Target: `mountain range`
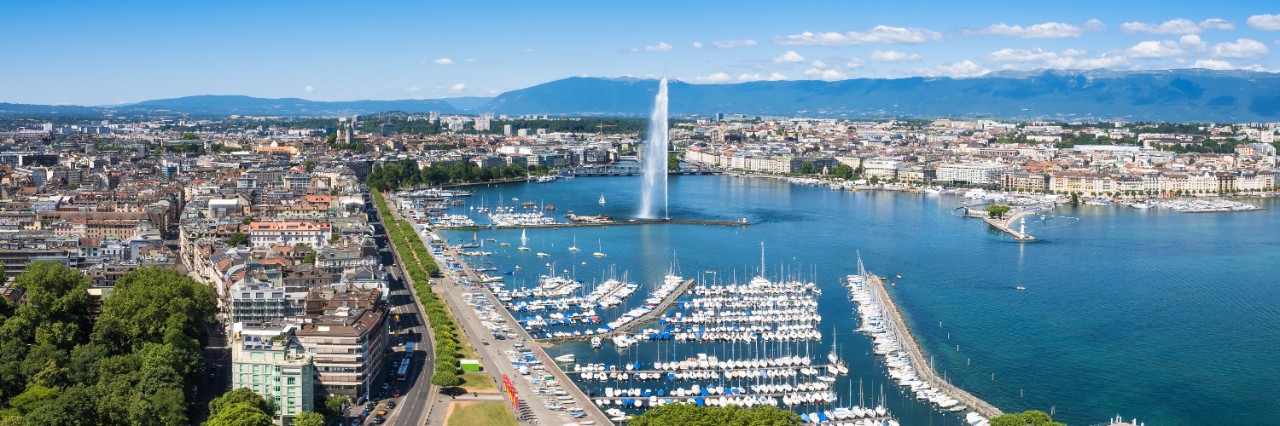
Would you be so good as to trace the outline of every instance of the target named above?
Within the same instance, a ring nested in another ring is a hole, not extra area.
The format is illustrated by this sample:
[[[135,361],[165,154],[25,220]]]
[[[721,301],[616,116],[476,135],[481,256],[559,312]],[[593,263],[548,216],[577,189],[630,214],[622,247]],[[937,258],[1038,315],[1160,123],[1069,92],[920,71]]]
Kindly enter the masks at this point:
[[[763,81],[728,84],[691,84],[679,81],[669,82],[671,115],[706,116],[719,112],[777,116],[853,117],[975,117],[1078,120],[1109,119],[1132,121],[1204,121],[1227,122],[1280,121],[1280,74],[1239,70],[1227,71],[1190,69],[1157,71],[1043,70],[1028,72],[1000,72],[974,78],[919,77],[890,79],[867,78],[836,81]],[[460,113],[537,114],[591,116],[648,116],[657,88],[656,81],[630,78],[598,78],[576,77],[554,81],[500,94],[493,98],[474,97],[426,100],[313,101],[293,98],[269,99],[240,96],[202,95],[106,107],[29,105],[0,103],[0,113],[80,115],[112,111],[127,113],[169,112],[202,115],[319,115],[364,114],[386,111]]]

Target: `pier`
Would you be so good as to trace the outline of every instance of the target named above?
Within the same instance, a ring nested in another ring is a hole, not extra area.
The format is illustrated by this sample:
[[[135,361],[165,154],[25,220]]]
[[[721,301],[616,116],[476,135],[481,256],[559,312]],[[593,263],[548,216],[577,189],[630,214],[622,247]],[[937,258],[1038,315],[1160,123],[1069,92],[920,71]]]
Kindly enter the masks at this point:
[[[751,223],[742,220],[734,221],[702,220],[660,219],[637,219],[625,221],[607,221],[573,222],[545,224],[522,224],[491,226],[479,226],[481,225],[458,227],[437,227],[436,230],[479,230],[495,228],[500,229],[524,229],[547,228],[600,227],[613,226],[636,225],[671,224],[682,225],[723,226],[747,226]]]
[[[538,340],[541,342],[553,344],[565,342],[586,341],[596,337],[607,339],[620,334],[625,334],[661,316],[682,296],[695,284],[695,279],[687,279],[651,310],[629,322],[621,327],[602,333],[552,337]]]
[[[988,419],[992,419],[1004,413],[998,408],[955,386],[944,380],[932,369],[900,311],[885,287],[883,279],[874,275],[867,275],[870,286],[877,295],[896,334],[901,340],[903,348],[907,351],[908,356],[915,368],[917,375],[923,380],[929,383],[932,387],[941,391]]]
[[[1014,228],[1014,223],[1028,216],[1034,216],[1037,212],[1028,210],[1017,210],[1011,212],[1011,215],[1005,219],[999,219],[988,217],[983,219],[986,223],[1008,234],[1018,241],[1036,241],[1037,238],[1025,232],[1023,227]]]

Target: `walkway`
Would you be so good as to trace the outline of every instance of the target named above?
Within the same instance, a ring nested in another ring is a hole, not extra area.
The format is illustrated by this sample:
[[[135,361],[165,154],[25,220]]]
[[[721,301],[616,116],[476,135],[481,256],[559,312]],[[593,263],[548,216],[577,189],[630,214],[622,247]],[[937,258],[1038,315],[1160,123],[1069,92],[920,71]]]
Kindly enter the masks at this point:
[[[1012,236],[1015,240],[1022,241],[1036,241],[1037,238],[1020,230],[1022,228],[1015,229],[1015,224],[1018,220],[1026,217],[1035,215],[1036,211],[1022,210],[1015,210],[1009,217],[1004,219],[984,218],[984,222]]]

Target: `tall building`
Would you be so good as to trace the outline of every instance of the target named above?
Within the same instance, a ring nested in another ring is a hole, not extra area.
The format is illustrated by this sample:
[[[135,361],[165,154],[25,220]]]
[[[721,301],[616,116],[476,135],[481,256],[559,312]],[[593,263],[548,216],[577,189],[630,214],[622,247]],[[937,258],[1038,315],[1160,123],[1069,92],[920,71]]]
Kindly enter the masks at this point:
[[[233,339],[231,343],[232,373],[232,389],[247,388],[262,396],[275,406],[275,419],[278,424],[289,424],[294,417],[301,413],[314,411],[316,371],[311,362],[311,357],[293,334],[298,326],[273,324],[252,327],[236,324],[233,330]]]
[[[316,371],[316,386],[325,396],[344,396],[353,399],[368,398],[377,380],[385,372],[384,358],[388,340],[384,305],[379,291],[336,285],[331,287],[313,288],[308,295],[305,304],[305,313],[296,319],[301,320],[300,327],[296,332],[298,340],[312,358],[312,363]]]
[[[493,118],[493,113],[484,113],[475,119],[474,127],[477,132],[489,132],[491,129],[491,125]]]
[[[513,128],[511,124],[505,124],[503,127],[503,132],[504,136],[508,137],[512,136]]]

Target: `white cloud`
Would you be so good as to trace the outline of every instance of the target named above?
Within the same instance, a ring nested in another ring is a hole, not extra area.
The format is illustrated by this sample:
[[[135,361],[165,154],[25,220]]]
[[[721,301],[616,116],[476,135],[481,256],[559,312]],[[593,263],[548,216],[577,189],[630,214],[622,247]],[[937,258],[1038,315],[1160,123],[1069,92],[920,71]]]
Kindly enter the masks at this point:
[[[757,74],[750,74],[744,73],[739,75],[736,79],[739,82],[762,81],[775,81],[784,80],[788,77],[782,74],[774,72],[767,75]]]
[[[826,61],[819,60],[815,60],[811,62],[811,66],[821,69],[826,69],[830,67],[824,62]]]
[[[913,71],[928,76],[943,76],[957,78],[977,77],[988,73],[990,71],[970,60],[966,60],[961,62],[940,65],[932,68],[918,69]]]
[[[1114,68],[1128,63],[1126,58],[1122,56],[1104,54],[1104,55],[1094,58],[1065,57],[1061,57],[1045,60],[1044,65],[1051,68],[1066,69],[1087,69]]]
[[[705,76],[697,76],[693,79],[697,82],[706,83],[724,83],[732,81],[733,77],[727,73],[723,72],[718,72]]]
[[[1205,49],[1206,45],[1197,34],[1190,34],[1181,36],[1178,43],[1178,44],[1185,49],[1192,51],[1201,51]]]
[[[870,56],[871,60],[879,62],[916,62],[921,60],[921,56],[918,54],[908,54],[903,52],[893,51],[885,51],[875,50]]]
[[[1045,51],[1039,48],[1029,49],[1029,50],[1006,48],[992,52],[985,57],[989,60],[996,62],[1039,62],[1062,58],[1072,57],[1087,54],[1084,50],[1068,49],[1061,52]]]
[[[304,92],[310,93],[314,91],[314,87],[311,85],[305,85],[303,89]]]
[[[1158,34],[1170,34],[1179,35],[1200,33],[1201,27],[1195,23],[1187,19],[1180,18],[1166,21],[1160,24],[1152,24],[1140,22],[1127,22],[1122,24],[1121,27],[1125,32],[1144,32]]]
[[[477,60],[474,58],[467,58],[466,57],[465,62],[469,63],[473,63]]]
[[[1029,39],[1050,38],[1078,37],[1082,35],[1084,31],[1082,28],[1069,24],[1053,22],[1046,22],[1025,27],[1018,25],[1007,25],[1003,23],[991,25],[981,32],[987,34],[1007,36]]]
[[[418,86],[413,86],[406,89],[408,92],[413,93],[419,92],[422,89]]]
[[[1228,42],[1216,44],[1213,49],[1213,53],[1218,57],[1239,59],[1256,58],[1266,55],[1269,51],[1268,47],[1264,44],[1255,40],[1242,38],[1233,43]]]
[[[1201,68],[1215,70],[1227,70],[1236,69],[1229,62],[1220,60],[1204,59],[1196,61],[1192,66],[1192,68]]]
[[[454,63],[454,61],[450,58],[439,58],[432,61],[433,63],[446,66],[455,64]]]
[[[705,46],[700,42],[693,42],[691,46],[695,49],[701,49]]]
[[[1229,30],[1233,30],[1236,28],[1235,24],[1224,19],[1216,18],[1212,18],[1201,21],[1199,24],[1200,27],[1208,29]]]
[[[830,32],[817,34],[810,32],[805,32],[798,34],[774,37],[774,43],[782,45],[817,45],[826,46],[853,45],[869,43],[914,44],[941,39],[941,34],[932,30],[913,28],[893,27],[882,25],[878,25],[865,32],[851,31],[842,33],[836,32]]]
[[[674,47],[664,42],[659,42],[658,44],[645,46],[644,49],[645,51],[654,52],[665,52],[674,50]]]
[[[449,91],[455,93],[463,91],[466,87],[467,86],[463,83],[457,83],[450,86]]]
[[[1094,18],[1089,20],[1084,24],[1084,28],[1089,31],[1106,31],[1106,26],[1100,19]]]
[[[1254,15],[1248,18],[1247,24],[1252,27],[1263,30],[1280,30],[1280,14],[1262,14],[1258,15]]]
[[[524,48],[519,51],[522,53],[534,53],[536,50],[532,48]]]
[[[829,69],[809,68],[803,72],[806,76],[822,80],[830,81],[846,79],[847,77],[840,71],[833,69]]]
[[[1128,49],[1126,54],[1130,57],[1144,59],[1155,59],[1181,55],[1186,52],[1176,43],[1168,40],[1162,41],[1144,41]]]
[[[845,65],[845,67],[851,69],[855,69],[863,67],[865,64],[864,60],[857,58],[853,58],[848,61]]]
[[[744,39],[742,40],[735,40],[717,41],[710,44],[714,47],[723,49],[727,49],[756,46],[758,44],[755,40],[749,39]]]
[[[783,54],[774,58],[773,59],[774,63],[801,63],[805,61],[804,57],[794,51],[788,51]]]

